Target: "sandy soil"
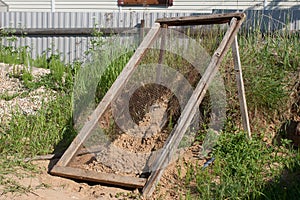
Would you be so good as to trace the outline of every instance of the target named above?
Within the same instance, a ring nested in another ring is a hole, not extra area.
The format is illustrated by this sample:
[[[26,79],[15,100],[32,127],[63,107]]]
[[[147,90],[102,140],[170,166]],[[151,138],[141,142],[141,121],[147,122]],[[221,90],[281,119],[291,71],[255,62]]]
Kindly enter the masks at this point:
[[[88,185],[87,183],[83,183],[77,182],[73,180],[68,179],[54,176],[48,174],[47,169],[50,161],[33,161],[39,168],[40,173],[33,173],[27,174],[26,178],[19,178],[14,175],[9,175],[11,179],[13,179],[23,186],[28,188],[28,192],[24,193],[9,193],[3,194],[1,192],[4,188],[0,186],[0,192],[1,194],[0,199],[11,200],[11,199],[22,200],[48,200],[61,199],[68,200],[81,199],[79,200],[85,199],[89,200],[90,199],[121,199],[116,197],[122,193],[124,194],[131,193],[135,192],[128,190],[106,186],[98,185]]]
[[[3,194],[3,186],[0,186],[0,199],[3,200],[50,200],[57,199],[72,200],[76,199],[83,200],[87,200],[126,199],[144,199],[140,194],[138,190],[121,188],[112,186],[75,181],[70,179],[53,176],[47,173],[49,165],[49,161],[32,161],[39,169],[39,173],[33,173],[23,172],[27,175],[21,178],[12,174],[8,176],[29,190],[25,193],[21,193],[19,192]],[[175,199],[180,199],[180,196],[184,197],[185,195],[182,185],[185,177],[187,164],[192,165],[195,169],[201,167],[206,160],[200,160],[197,156],[199,153],[199,146],[195,145],[187,150],[178,161],[170,164],[166,169],[155,192],[150,200],[163,199],[170,200]],[[180,168],[180,177],[177,173]]]

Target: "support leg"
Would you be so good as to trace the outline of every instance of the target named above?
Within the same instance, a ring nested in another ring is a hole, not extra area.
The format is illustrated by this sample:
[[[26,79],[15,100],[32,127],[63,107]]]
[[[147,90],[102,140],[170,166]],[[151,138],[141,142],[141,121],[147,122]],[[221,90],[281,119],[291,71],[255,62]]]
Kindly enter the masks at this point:
[[[237,37],[236,35],[232,44],[232,53],[234,60],[234,67],[236,75],[237,84],[238,90],[239,99],[241,112],[243,125],[244,130],[247,131],[248,135],[248,138],[251,139],[251,132],[248,114],[246,99],[245,94],[244,84],[242,75],[242,71],[240,58],[238,44]]]

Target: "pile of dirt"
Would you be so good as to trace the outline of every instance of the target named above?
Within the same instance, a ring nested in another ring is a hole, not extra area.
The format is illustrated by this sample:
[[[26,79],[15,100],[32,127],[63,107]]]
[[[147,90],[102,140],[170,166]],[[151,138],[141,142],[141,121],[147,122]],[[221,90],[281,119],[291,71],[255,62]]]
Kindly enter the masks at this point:
[[[109,144],[98,146],[95,155],[90,155],[90,157],[86,155],[78,156],[70,163],[70,166],[75,166],[80,168],[108,173],[115,173],[138,177],[145,173],[149,172],[157,156],[160,152],[170,132],[164,127],[167,120],[166,109],[167,111],[167,105],[166,101],[160,101],[155,103],[150,107],[149,112],[145,114],[142,120],[131,129],[116,136],[114,140]],[[80,163],[84,163],[80,167]],[[108,123],[102,123],[103,125]]]

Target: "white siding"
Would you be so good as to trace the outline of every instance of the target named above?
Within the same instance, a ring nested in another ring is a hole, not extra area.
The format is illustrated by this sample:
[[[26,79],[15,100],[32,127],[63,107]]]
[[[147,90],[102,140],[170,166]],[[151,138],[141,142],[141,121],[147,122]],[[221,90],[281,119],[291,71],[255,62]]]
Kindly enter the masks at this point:
[[[51,0],[13,0],[3,0],[9,7],[9,11],[21,11],[44,12],[51,11]]]
[[[8,5],[7,5],[3,2],[0,0],[0,11],[3,12],[8,11]]]
[[[151,7],[127,7],[129,6],[118,7],[117,0],[88,0],[84,1],[80,0],[55,0],[55,10],[58,12],[99,12],[124,11],[151,11],[174,12],[211,12],[211,10],[216,9],[244,10],[249,8],[254,9],[262,9],[264,4],[264,0],[226,0],[213,1],[179,0],[174,0],[174,5],[167,8],[161,7],[149,6]],[[9,11],[51,11],[51,0],[5,0],[3,1],[9,5]],[[267,9],[279,9],[295,7],[300,5],[300,0],[275,0],[271,1],[269,0],[267,5],[268,5]]]

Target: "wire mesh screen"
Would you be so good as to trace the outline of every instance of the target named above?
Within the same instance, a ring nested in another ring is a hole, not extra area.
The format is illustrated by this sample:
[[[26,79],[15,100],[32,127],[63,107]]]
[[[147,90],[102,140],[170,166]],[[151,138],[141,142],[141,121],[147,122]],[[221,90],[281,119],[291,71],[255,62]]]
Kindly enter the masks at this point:
[[[141,177],[146,176],[154,170],[156,158],[160,155],[163,148],[189,100],[194,90],[210,61],[209,50],[203,47],[211,42],[204,39],[207,35],[202,33],[193,38],[171,29],[161,29],[155,40],[142,57],[130,77],[118,77],[126,79],[126,84],[118,86],[119,90],[116,96],[111,97],[112,101],[100,118],[97,125],[69,165],[91,170]],[[126,56],[130,57],[138,49],[125,47],[126,51],[119,51],[120,47],[115,47],[121,41],[117,39],[100,49],[98,53],[87,66],[88,73],[81,76],[86,78],[85,87],[78,92],[76,97],[79,110],[77,119],[85,119],[91,112],[86,108],[90,107],[92,111],[94,103],[98,103],[105,94],[105,84],[112,79],[111,75],[116,70],[116,66],[124,66],[129,60]],[[179,146],[186,149],[193,141],[201,120],[201,114],[199,108],[197,113],[194,117],[184,138]],[[91,100],[84,102],[84,95],[93,93]],[[133,36],[131,42],[140,41],[137,36]],[[109,55],[119,53],[117,57],[98,54],[108,53]],[[90,75],[101,74],[95,78]],[[219,41],[215,40],[215,48]],[[81,113],[86,113],[83,118]],[[93,83],[93,86],[86,84]]]

